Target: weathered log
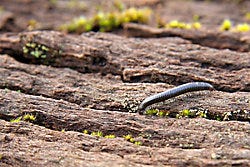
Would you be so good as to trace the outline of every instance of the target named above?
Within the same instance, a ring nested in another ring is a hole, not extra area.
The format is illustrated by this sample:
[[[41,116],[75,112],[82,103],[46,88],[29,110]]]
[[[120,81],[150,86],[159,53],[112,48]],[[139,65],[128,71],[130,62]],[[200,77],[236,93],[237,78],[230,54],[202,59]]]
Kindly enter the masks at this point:
[[[126,35],[130,37],[156,38],[167,37],[179,37],[190,41],[194,44],[198,44],[198,45],[219,49],[229,49],[238,51],[243,52],[249,52],[250,50],[250,38],[247,36],[240,33],[225,32],[221,32],[216,30],[198,30],[168,29],[160,28],[162,29],[152,27],[145,25],[136,24],[132,23],[128,23],[124,25],[124,29],[126,30]]]
[[[233,122],[225,122],[213,121],[199,118],[193,119],[169,119],[156,117],[144,116],[132,113],[126,113],[87,109],[63,100],[56,100],[40,96],[29,95],[9,90],[0,90],[1,108],[1,127],[1,143],[2,147],[0,147],[1,159],[0,163],[12,165],[14,164],[34,166],[62,164],[60,165],[67,166],[72,159],[77,166],[84,162],[90,165],[97,162],[91,158],[97,158],[101,165],[108,165],[110,161],[116,166],[120,164],[146,165],[182,165],[191,164],[201,166],[218,165],[247,165],[250,161],[249,140],[250,127],[249,123]],[[21,116],[29,113],[37,117],[32,124],[23,122],[15,123],[10,123],[3,120],[9,120],[9,118]],[[89,133],[100,131],[105,135],[113,134],[118,138],[112,139],[108,139],[82,134],[83,130],[88,130]],[[134,135],[134,140],[142,142],[142,146],[137,146],[123,139],[123,136],[128,134]]]
[[[109,34],[99,33],[88,33],[78,37],[67,35],[57,32],[49,31],[36,31],[11,35],[9,34],[4,34],[0,36],[0,53],[6,53],[14,57],[18,60],[29,63],[50,65],[56,67],[67,67],[84,73],[95,72],[99,72],[106,75],[107,74],[119,75],[127,82],[164,82],[170,84],[178,85],[184,83],[194,81],[204,81],[213,84],[217,90],[230,91],[230,92],[239,90],[246,91],[250,91],[250,81],[249,72],[250,61],[248,53],[238,53],[227,50],[216,50],[195,45],[189,44],[184,44],[166,43],[161,44],[164,39],[153,40],[154,42],[136,39],[129,39]]]

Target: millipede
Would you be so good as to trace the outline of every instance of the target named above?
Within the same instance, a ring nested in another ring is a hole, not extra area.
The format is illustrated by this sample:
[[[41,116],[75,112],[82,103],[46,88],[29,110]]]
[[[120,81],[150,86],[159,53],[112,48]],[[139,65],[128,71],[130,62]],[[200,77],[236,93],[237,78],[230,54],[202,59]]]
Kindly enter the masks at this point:
[[[167,100],[168,99],[178,96],[182,94],[195,91],[210,90],[214,90],[214,88],[211,84],[204,82],[191,82],[173,88],[163,92],[153,95],[148,97],[144,100],[142,102],[139,106],[139,113],[143,113],[143,109],[144,110],[150,105]]]

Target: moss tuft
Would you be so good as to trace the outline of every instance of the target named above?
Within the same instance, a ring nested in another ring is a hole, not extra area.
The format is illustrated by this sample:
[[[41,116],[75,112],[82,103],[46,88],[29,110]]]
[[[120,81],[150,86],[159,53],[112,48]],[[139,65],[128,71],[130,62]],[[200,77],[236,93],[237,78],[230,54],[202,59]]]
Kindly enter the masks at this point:
[[[100,11],[95,15],[93,17],[89,18],[88,19],[82,16],[73,19],[70,23],[62,25],[59,29],[63,31],[80,33],[85,32],[87,32],[92,30],[103,31],[101,32],[107,31],[111,31],[117,28],[123,26],[121,25],[128,22],[147,23],[149,19],[151,14],[151,10],[147,8],[138,9],[133,7],[122,11],[119,11],[109,12],[105,13]]]
[[[106,138],[111,139],[116,138],[116,136],[112,134],[104,136]]]
[[[220,30],[223,31],[227,31],[231,29],[232,25],[231,21],[229,19],[225,19],[222,23],[220,27]]]

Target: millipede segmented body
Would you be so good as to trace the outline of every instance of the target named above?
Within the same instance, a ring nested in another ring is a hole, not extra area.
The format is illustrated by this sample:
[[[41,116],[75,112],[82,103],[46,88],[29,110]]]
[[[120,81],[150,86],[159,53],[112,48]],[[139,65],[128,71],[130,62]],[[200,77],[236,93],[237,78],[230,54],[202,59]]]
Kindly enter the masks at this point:
[[[155,103],[161,102],[170,98],[175,97],[188,92],[198,91],[207,90],[214,90],[213,86],[211,84],[203,82],[190,82],[192,83],[187,83],[176,87],[160,93],[158,94],[153,95],[148,97],[140,104],[139,109],[138,107],[140,113],[144,112],[143,111],[146,107]]]

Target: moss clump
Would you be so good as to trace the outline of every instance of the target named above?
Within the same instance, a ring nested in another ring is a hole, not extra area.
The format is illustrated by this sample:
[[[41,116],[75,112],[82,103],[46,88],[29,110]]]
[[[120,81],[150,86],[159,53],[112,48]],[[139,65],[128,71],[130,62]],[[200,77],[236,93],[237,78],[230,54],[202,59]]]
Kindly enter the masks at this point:
[[[98,132],[93,132],[92,131],[91,136],[103,137],[103,133],[100,131],[96,131]]]
[[[112,134],[104,136],[106,138],[111,139],[116,138],[116,136]]]
[[[22,121],[32,122],[35,121],[36,117],[34,115],[30,114],[26,114],[24,115],[19,117],[15,119],[11,119],[10,122],[12,123],[16,123]]]
[[[160,111],[157,109],[149,109],[147,110],[146,110],[145,114],[148,115],[155,115]]]
[[[33,42],[29,42],[24,45],[26,46],[23,46],[23,53],[25,54],[29,54],[33,56],[38,59],[41,58],[43,59],[47,57],[46,55],[49,50],[49,48],[45,47],[47,46],[41,45]]]
[[[107,31],[111,31],[119,27],[124,23],[130,22],[147,23],[149,19],[151,14],[151,10],[147,8],[140,9],[134,8],[130,8],[122,11],[107,12],[107,13],[103,12],[99,12],[95,15],[93,17],[89,18],[88,19],[82,16],[77,18],[74,18],[70,23],[62,25],[59,29],[63,31],[80,33],[85,32],[87,32],[92,30],[103,31],[101,32]]]
[[[200,29],[202,25],[201,24],[200,22],[196,21],[193,23],[187,23],[176,20],[173,20],[171,21],[165,25],[165,28],[171,28],[186,29]]]
[[[138,146],[141,146],[143,144],[139,141],[135,141],[134,144]]]
[[[193,14],[193,20],[194,22],[198,22],[200,19],[200,15],[195,14],[194,16]]]
[[[235,30],[235,31],[240,32],[246,32],[250,31],[250,25],[246,23],[242,23],[244,24],[240,24],[236,25]]]
[[[19,117],[15,119],[11,119],[10,122],[13,123],[17,123],[21,121],[22,120],[22,116]]]
[[[85,134],[89,134],[88,130],[84,129],[86,130],[83,130],[84,135]]]
[[[27,114],[23,116],[22,119],[22,120],[27,121],[35,121],[36,117],[34,115],[30,114]]]
[[[166,111],[162,111],[157,109],[150,109],[146,110],[145,114],[148,115],[154,115],[162,117],[170,115],[168,114],[170,113]]]
[[[250,21],[250,12],[247,12],[245,15],[245,19],[249,21]]]
[[[184,118],[182,117],[189,118],[194,118],[196,117],[207,118],[207,110],[194,108],[195,109],[185,109],[181,111],[180,110],[178,114],[176,114],[176,118]]]
[[[224,120],[223,119],[222,116],[218,115],[216,115],[215,118],[215,120],[220,121]]]
[[[220,30],[223,31],[227,31],[232,30],[234,32],[246,32],[250,31],[250,25],[246,23],[242,23],[238,24],[234,27],[233,27],[232,23],[229,19],[225,19],[220,26]]]
[[[232,25],[231,21],[229,19],[225,19],[222,23],[220,27],[220,30],[223,31],[227,31],[231,29]]]
[[[28,21],[28,25],[27,29],[30,31],[36,29],[40,27],[40,23],[36,20],[35,19],[31,19]]]
[[[136,141],[133,137],[132,135],[128,134],[122,137],[125,139],[125,140],[130,142],[138,146],[142,145],[143,144],[139,141]]]
[[[192,28],[195,29],[200,29],[202,26],[200,22],[196,21],[197,22],[192,23]]]

